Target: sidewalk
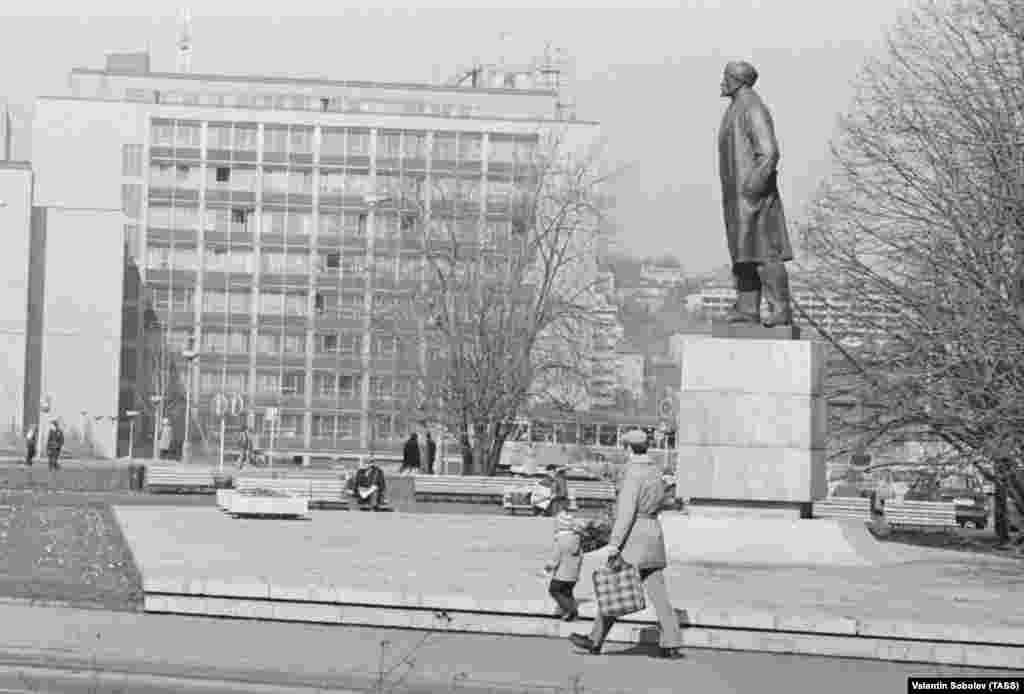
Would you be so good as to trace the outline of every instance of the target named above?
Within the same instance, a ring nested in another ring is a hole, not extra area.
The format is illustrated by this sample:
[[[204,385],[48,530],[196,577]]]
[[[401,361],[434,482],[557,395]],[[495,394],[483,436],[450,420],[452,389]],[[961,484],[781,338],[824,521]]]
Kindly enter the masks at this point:
[[[617,647],[604,656],[586,656],[575,653],[569,643],[538,639],[461,634],[427,634],[409,631],[209,619],[39,607],[0,605],[0,667],[78,667],[86,671],[129,672],[151,675],[219,679],[257,683],[369,691],[382,669],[391,671],[380,691],[400,693],[429,692],[548,694],[579,692],[583,694],[675,694],[683,690],[715,693],[759,691],[768,680],[780,691],[828,691],[832,694],[904,691],[907,675],[951,675],[969,672],[961,668],[904,665],[837,659],[689,650],[683,660],[666,661],[649,658],[645,652]],[[405,659],[412,661],[411,667],[393,667]],[[970,674],[997,674],[973,669]],[[405,686],[396,686],[406,672]]]
[[[311,521],[234,520],[214,509],[117,507],[116,513],[143,577],[147,610],[302,621],[454,629],[495,633],[565,636],[570,626],[549,620],[552,608],[540,570],[549,552],[552,530],[551,519],[481,516],[337,513],[314,513]],[[899,562],[883,566],[818,568],[672,564],[666,573],[674,604],[683,612],[688,646],[860,657],[893,660],[1024,668],[1024,601],[1014,598],[1020,589],[1023,564],[1016,560],[882,544],[877,550],[896,554]],[[611,639],[633,643],[650,637],[655,618],[649,609],[618,624]],[[577,587],[583,618],[591,618],[594,611],[590,580],[584,578]],[[583,573],[585,578],[604,558],[600,552],[586,556]]]

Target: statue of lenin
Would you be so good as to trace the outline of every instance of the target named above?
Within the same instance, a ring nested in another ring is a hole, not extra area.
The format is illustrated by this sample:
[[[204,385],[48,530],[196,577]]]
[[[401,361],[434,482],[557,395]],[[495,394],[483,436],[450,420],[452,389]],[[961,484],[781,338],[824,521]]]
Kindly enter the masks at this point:
[[[777,184],[777,167],[780,156],[771,114],[753,87],[758,77],[756,69],[747,62],[730,62],[725,68],[721,86],[721,95],[731,100],[722,120],[719,135],[719,151],[723,212],[737,298],[727,317],[730,323],[760,323],[769,327],[793,324],[788,277],[784,262],[794,259]],[[762,291],[771,312],[762,319],[760,313]]]

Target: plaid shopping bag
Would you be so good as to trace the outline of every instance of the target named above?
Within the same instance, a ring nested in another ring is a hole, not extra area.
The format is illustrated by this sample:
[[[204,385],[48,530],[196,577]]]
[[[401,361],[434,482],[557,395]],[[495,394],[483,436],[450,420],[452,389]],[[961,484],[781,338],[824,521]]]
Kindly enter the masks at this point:
[[[634,566],[620,559],[597,569],[593,572],[594,589],[600,615],[611,617],[619,617],[641,611],[645,608],[645,599],[639,570]]]

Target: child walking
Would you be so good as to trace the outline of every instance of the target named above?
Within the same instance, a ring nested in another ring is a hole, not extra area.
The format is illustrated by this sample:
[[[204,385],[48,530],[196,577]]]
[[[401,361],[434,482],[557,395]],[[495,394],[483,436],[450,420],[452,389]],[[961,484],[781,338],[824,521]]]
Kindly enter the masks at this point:
[[[573,594],[574,588],[579,578],[583,556],[580,537],[574,518],[566,511],[561,511],[556,518],[556,527],[553,556],[545,566],[545,571],[551,575],[549,593],[559,607],[555,615],[568,623],[578,618],[578,606]]]

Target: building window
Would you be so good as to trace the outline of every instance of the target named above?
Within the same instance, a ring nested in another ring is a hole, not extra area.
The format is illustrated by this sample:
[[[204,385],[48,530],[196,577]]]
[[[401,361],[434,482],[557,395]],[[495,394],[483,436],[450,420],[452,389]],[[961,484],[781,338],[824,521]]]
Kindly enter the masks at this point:
[[[392,425],[392,420],[390,415],[374,415],[371,419],[371,439],[379,441],[390,440],[393,434]]]
[[[305,355],[306,351],[306,339],[305,334],[296,334],[292,333],[284,335],[283,343],[285,354],[298,356]]]
[[[256,126],[238,126],[236,125],[234,129],[234,149],[239,150],[255,152],[258,148],[258,130]]]
[[[375,280],[387,281],[391,281],[395,279],[396,271],[396,258],[392,256],[375,255],[372,263],[371,272]]]
[[[321,236],[337,236],[341,234],[342,228],[342,216],[337,213],[325,213],[321,212],[318,219],[318,234]]]
[[[308,313],[308,299],[307,294],[289,293],[285,295],[285,314],[291,316],[306,316]]]
[[[360,436],[361,426],[361,419],[359,414],[342,414],[337,417],[337,436],[338,440],[358,440]]]
[[[342,157],[345,152],[345,134],[343,130],[324,128],[321,133],[321,156],[325,155],[337,157]]]
[[[286,226],[285,221],[285,212],[278,210],[263,210],[260,227],[260,234],[274,234],[284,235]]]
[[[221,354],[226,353],[227,349],[227,337],[225,333],[220,331],[215,330],[205,329],[202,336],[202,350],[205,352]]]
[[[288,131],[287,127],[281,126],[277,127],[273,126],[265,126],[264,131],[264,153],[286,153],[288,150]]]
[[[125,215],[133,219],[138,219],[141,213],[142,193],[142,186],[139,184],[124,184],[122,187],[122,210]]]
[[[410,159],[425,159],[427,150],[426,143],[426,133],[406,132],[403,139],[403,150],[405,158]]]
[[[284,315],[284,294],[277,292],[270,292],[260,291],[260,313],[266,315]]]
[[[289,131],[290,151],[297,154],[310,154],[313,150],[313,130],[310,128],[292,126]]]
[[[339,354],[346,356],[360,356],[362,353],[362,336],[353,334],[343,334],[339,336],[338,349]]]
[[[230,124],[216,124],[210,123],[207,128],[207,145],[209,149],[231,149],[231,138],[232,130]]]
[[[330,273],[337,273],[341,267],[341,252],[331,251],[333,252],[320,253],[320,261],[319,268],[321,272]]]
[[[339,346],[339,338],[337,334],[333,333],[317,333],[315,336],[315,345],[317,354],[334,354],[338,352]]]
[[[143,174],[143,158],[144,146],[140,144],[124,144],[122,150],[122,175],[128,177],[141,177]]]
[[[313,222],[312,214],[303,212],[289,212],[287,216],[286,226],[288,235],[305,236],[310,236],[312,232]]]
[[[283,194],[287,193],[289,188],[288,171],[285,169],[264,169],[263,178],[263,191],[266,193],[274,193]]]
[[[333,439],[335,432],[335,424],[336,418],[331,415],[321,415],[317,414],[312,416],[311,424],[312,428],[311,434],[313,438]]]
[[[459,157],[460,161],[480,161],[481,157],[482,139],[480,135],[476,134],[463,133],[459,135]]]
[[[172,147],[174,143],[174,130],[173,123],[161,122],[163,123],[154,123],[151,129],[151,143],[157,146]]]
[[[281,385],[280,374],[275,371],[256,371],[256,392],[265,395],[276,395],[280,393]]]
[[[347,156],[369,156],[370,152],[370,132],[362,130],[349,130],[347,140]]]
[[[178,312],[191,312],[193,309],[193,290],[189,287],[176,287],[172,290],[169,288],[154,288],[153,293],[154,309],[167,311],[169,309]]]
[[[241,394],[248,393],[248,371],[227,371],[224,386],[225,392],[235,394]]]
[[[215,172],[215,181],[218,183],[228,183],[230,180],[230,175],[231,171],[229,167],[216,167]]]
[[[227,308],[227,292],[222,290],[205,289],[203,292],[203,311],[207,313],[224,313]]]
[[[226,337],[226,347],[228,352],[234,354],[245,354],[249,352],[250,346],[250,332],[246,329],[232,329],[227,332]]]
[[[313,375],[313,387],[315,395],[321,397],[334,397],[337,393],[337,383],[336,378],[333,372],[317,371]]]
[[[439,161],[455,161],[457,157],[457,142],[455,133],[435,133],[433,141],[433,159]]]
[[[175,125],[175,147],[198,148],[200,145],[200,126],[196,124],[178,122]]]
[[[360,396],[361,382],[360,376],[353,374],[338,374],[337,379],[337,389],[340,396],[345,399],[355,399]]]
[[[282,381],[282,394],[296,396],[304,394],[305,373],[302,371],[288,371],[284,373]]]
[[[376,154],[378,158],[396,159],[401,157],[402,150],[401,133],[395,132],[382,132],[378,134]]]
[[[489,139],[489,149],[488,160],[499,163],[511,164],[515,162],[515,143],[513,139],[499,137],[491,135]]]
[[[288,172],[288,192],[292,194],[302,194],[311,195],[313,188],[313,175],[312,171],[301,170],[292,170]]]
[[[379,400],[388,400],[392,398],[393,394],[393,382],[392,378],[384,376],[370,376],[369,383],[370,397]]]
[[[279,333],[260,332],[257,336],[256,343],[256,353],[263,355],[280,355],[282,346],[282,339]]]

